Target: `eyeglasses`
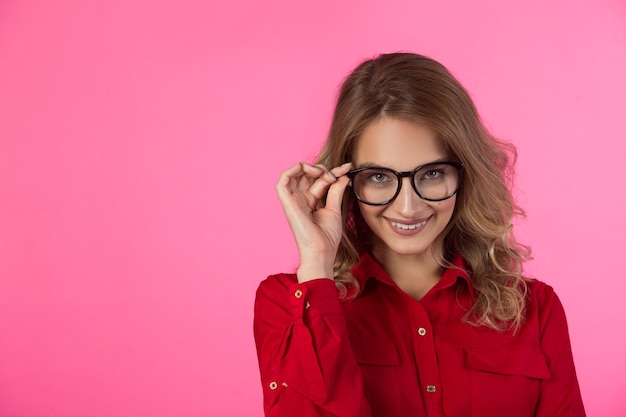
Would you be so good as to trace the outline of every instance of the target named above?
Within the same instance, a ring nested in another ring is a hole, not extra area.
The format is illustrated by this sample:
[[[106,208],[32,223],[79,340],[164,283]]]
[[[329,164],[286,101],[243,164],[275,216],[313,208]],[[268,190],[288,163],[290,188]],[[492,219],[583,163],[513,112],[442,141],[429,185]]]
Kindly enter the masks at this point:
[[[461,171],[464,165],[454,162],[437,162],[423,165],[418,167],[412,171],[397,172],[389,168],[379,167],[365,167],[349,171],[347,175],[352,181],[352,189],[357,199],[365,204],[379,206],[389,204],[399,195],[402,185],[402,178],[407,177],[412,178],[411,185],[419,197],[428,201],[441,201],[449,198],[456,194],[460,186]]]

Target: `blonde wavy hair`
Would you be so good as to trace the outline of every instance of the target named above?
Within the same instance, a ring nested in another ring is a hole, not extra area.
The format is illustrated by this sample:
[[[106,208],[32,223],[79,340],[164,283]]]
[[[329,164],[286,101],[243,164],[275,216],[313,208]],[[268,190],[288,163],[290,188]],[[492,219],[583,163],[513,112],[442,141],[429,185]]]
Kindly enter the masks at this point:
[[[331,168],[351,161],[355,144],[366,126],[382,117],[396,118],[417,123],[428,127],[436,133],[451,159],[465,165],[454,213],[451,220],[436,242],[443,250],[438,261],[444,267],[450,267],[451,257],[459,254],[465,262],[477,300],[465,316],[467,322],[477,326],[484,326],[501,331],[512,329],[517,330],[523,323],[528,279],[523,276],[523,263],[530,258],[530,249],[517,242],[512,231],[512,219],[516,216],[524,216],[524,212],[515,202],[510,191],[516,154],[514,146],[494,138],[484,126],[468,93],[443,65],[427,57],[410,53],[395,53],[381,55],[360,64],[343,82],[337,101],[328,138],[316,162]],[[344,228],[334,267],[336,284],[343,298],[349,299],[359,294],[358,284],[349,271],[359,260],[361,254],[368,249],[371,233],[363,220],[353,194],[349,190],[344,194],[343,208]]]

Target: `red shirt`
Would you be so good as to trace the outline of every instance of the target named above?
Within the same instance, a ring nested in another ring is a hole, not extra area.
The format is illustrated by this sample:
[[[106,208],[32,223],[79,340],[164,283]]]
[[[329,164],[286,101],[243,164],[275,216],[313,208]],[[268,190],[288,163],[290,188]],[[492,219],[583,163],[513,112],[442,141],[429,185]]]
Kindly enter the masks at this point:
[[[525,323],[518,333],[500,332],[467,324],[461,320],[474,299],[469,277],[455,268],[447,269],[437,284],[420,300],[416,301],[401,290],[370,255],[365,254],[352,272],[362,288],[358,298],[340,303],[333,280],[321,279],[299,284],[294,274],[273,275],[262,282],[256,294],[254,329],[264,394],[265,416],[398,417],[402,416],[493,417],[536,417],[585,416],[574,367],[564,310],[552,287],[538,281],[530,282]],[[457,258],[453,263],[463,269],[463,262]]]

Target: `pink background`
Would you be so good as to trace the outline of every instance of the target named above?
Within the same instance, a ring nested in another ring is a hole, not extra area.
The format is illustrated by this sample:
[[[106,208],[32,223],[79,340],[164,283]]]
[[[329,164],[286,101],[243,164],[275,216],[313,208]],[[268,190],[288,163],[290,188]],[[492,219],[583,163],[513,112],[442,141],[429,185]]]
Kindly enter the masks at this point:
[[[279,172],[296,161],[314,157],[326,133],[336,88],[345,74],[362,59],[381,52],[407,50],[428,54],[446,64],[471,92],[485,120],[495,134],[514,142],[520,150],[517,193],[529,216],[518,224],[518,236],[534,248],[535,259],[528,267],[529,273],[555,286],[566,308],[583,397],[590,417],[624,416],[626,412],[625,249],[626,5],[622,0],[480,1],[333,1],[163,1],[148,0],[54,1],[0,0],[0,417],[75,416],[262,416],[261,392],[251,328],[254,293],[258,282],[270,273],[292,270],[298,258],[273,188]]]

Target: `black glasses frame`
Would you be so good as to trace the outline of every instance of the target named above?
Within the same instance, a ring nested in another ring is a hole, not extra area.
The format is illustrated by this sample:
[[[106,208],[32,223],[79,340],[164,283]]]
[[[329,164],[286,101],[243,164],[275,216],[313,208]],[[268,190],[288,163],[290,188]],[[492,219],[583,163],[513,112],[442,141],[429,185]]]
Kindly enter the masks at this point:
[[[423,200],[435,202],[442,201],[450,198],[458,192],[461,184],[462,172],[464,167],[462,163],[445,161],[443,162],[435,162],[422,165],[411,171],[398,172],[390,168],[380,167],[365,167],[356,169],[349,171],[346,175],[352,180],[361,172],[372,169],[379,170],[383,170],[392,173],[397,177],[398,181],[397,189],[392,198],[380,203],[372,203],[364,200],[359,196],[354,187],[351,187],[354,195],[361,202],[368,205],[377,206],[387,205],[396,199],[400,192],[403,183],[402,178],[406,177],[410,178],[412,187],[418,196]],[[435,199],[425,198],[418,189],[414,179],[417,173],[425,168],[439,165],[447,165],[455,167],[458,172],[458,180],[457,185],[453,192],[443,198]]]

